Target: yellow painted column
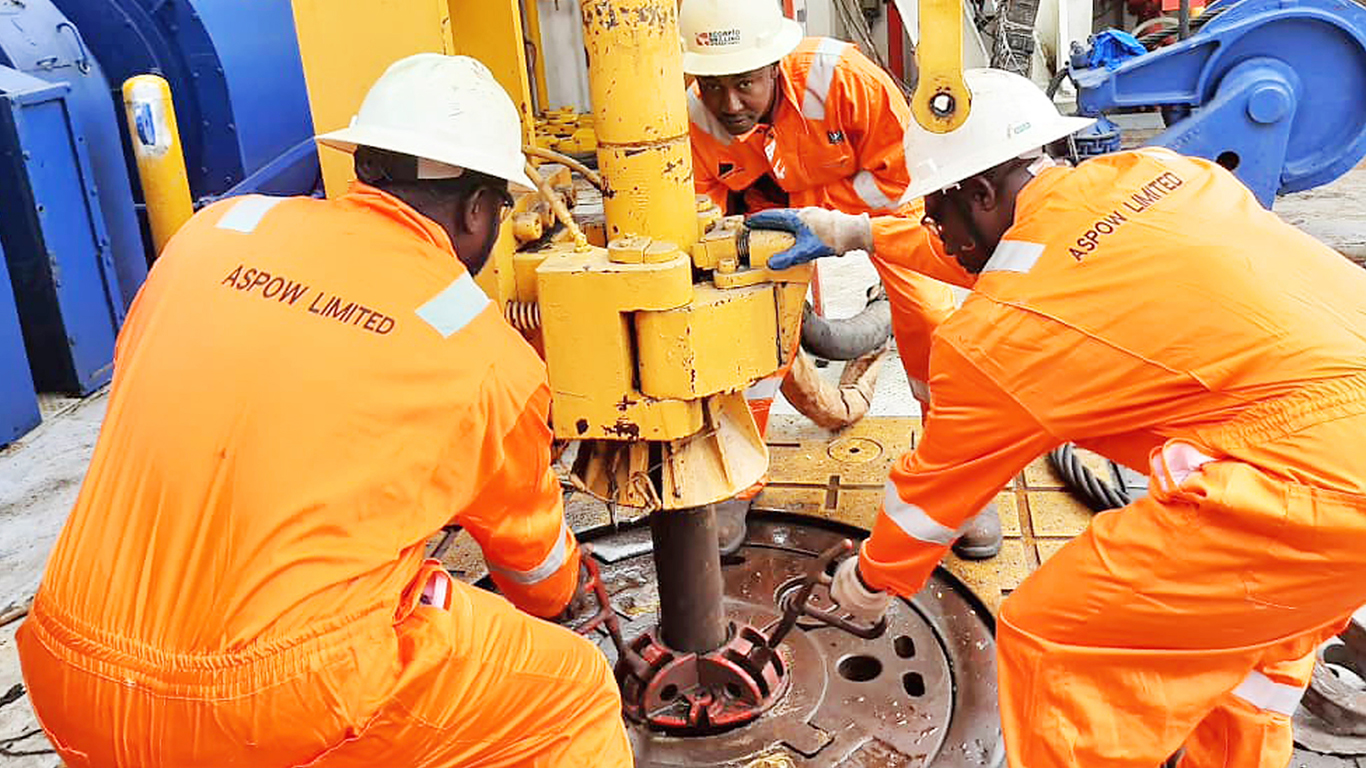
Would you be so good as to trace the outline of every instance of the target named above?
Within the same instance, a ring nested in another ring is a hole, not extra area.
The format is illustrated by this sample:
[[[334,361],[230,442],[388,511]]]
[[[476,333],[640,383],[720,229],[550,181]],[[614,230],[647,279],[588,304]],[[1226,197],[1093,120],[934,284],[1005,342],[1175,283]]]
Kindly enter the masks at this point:
[[[589,55],[589,77],[598,143],[599,168],[606,185],[604,201],[609,240],[625,235],[640,235],[671,242],[686,251],[697,239],[698,231],[676,0],[582,0],[585,44]]]
[[[193,204],[169,85],[165,79],[157,75],[146,74],[131,77],[121,86],[131,142],[147,212],[155,253],[159,255],[166,243],[193,214]]]
[[[523,145],[533,145],[534,125],[530,84],[527,67],[520,7],[518,0],[448,0],[449,14],[451,22],[451,53],[470,56],[479,60],[487,66],[512,99],[522,117]]]
[[[536,102],[542,112],[550,109],[547,80],[545,70],[546,53],[540,23],[538,0],[523,0],[526,18],[526,27],[525,32],[528,40],[532,43],[535,53],[535,58],[533,63],[534,87]]]
[[[423,52],[445,53],[447,44],[442,22],[446,13],[445,0],[292,0],[299,46],[315,129],[319,134],[347,126],[369,88],[392,63],[411,54]],[[350,155],[332,150],[322,150],[320,156],[326,191],[330,197],[343,193],[354,175]]]

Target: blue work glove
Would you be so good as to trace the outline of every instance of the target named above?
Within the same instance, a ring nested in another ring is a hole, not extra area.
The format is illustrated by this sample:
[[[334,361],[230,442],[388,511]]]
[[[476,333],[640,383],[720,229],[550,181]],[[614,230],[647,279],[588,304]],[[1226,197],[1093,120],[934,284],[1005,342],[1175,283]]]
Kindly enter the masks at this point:
[[[751,229],[783,231],[792,234],[797,240],[793,246],[769,258],[767,265],[769,269],[780,270],[807,263],[814,259],[840,255],[853,250],[872,251],[871,222],[867,214],[855,215],[814,207],[799,209],[778,209],[759,212],[749,217],[745,223]]]

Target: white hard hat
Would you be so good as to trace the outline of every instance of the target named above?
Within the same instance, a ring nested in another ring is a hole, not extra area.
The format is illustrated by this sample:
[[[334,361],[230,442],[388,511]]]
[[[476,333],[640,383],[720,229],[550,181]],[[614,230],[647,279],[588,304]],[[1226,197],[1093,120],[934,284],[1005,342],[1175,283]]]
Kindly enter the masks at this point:
[[[779,0],[683,0],[679,13],[679,26],[683,44],[683,71],[693,76],[722,76],[740,74],[777,62],[797,47],[803,38],[803,31],[798,23],[782,16]]]
[[[902,204],[952,186],[964,180],[1065,137],[1094,123],[1094,119],[1061,116],[1049,97],[1030,80],[1018,74],[998,69],[968,69],[962,74],[971,96],[971,109],[965,122],[958,129],[942,134],[930,132],[912,120],[905,134],[904,147],[911,182],[901,200]]]
[[[484,64],[471,57],[421,53],[394,62],[371,87],[348,127],[317,136],[318,143],[351,153],[360,145],[410,155],[429,162],[419,162],[419,178],[457,177],[462,169],[470,169],[499,178],[530,191],[536,189],[524,170],[526,161],[521,149],[522,129],[518,109]]]

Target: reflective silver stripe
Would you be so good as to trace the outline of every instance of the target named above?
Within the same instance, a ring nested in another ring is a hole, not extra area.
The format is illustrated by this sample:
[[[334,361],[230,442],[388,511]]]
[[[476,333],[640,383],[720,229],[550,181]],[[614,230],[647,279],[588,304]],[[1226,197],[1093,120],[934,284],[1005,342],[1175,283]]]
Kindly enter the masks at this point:
[[[854,176],[853,185],[855,191],[863,202],[874,211],[888,210],[896,206],[896,201],[888,197],[878,185],[875,177],[870,171],[862,170]]]
[[[732,143],[732,137],[720,122],[706,107],[698,95],[689,90],[686,95],[690,122],[725,146]]]
[[[905,502],[900,497],[894,484],[889,480],[885,486],[883,509],[888,516],[905,534],[919,541],[944,545],[952,543],[958,536],[958,532],[935,521],[919,506]]]
[[[467,271],[430,300],[415,310],[416,314],[430,325],[446,339],[463,328],[491,303],[489,299],[477,285]]]
[[[770,400],[776,397],[776,395],[780,388],[782,377],[773,376],[760,380],[748,388],[744,392],[744,396],[746,400],[762,400],[766,399]]]
[[[489,570],[519,585],[526,586],[534,585],[551,577],[564,565],[567,559],[568,549],[567,545],[568,533],[565,521],[561,519],[556,543],[540,564],[528,570],[517,570],[488,562]]]
[[[1295,713],[1305,689],[1299,687],[1275,682],[1256,670],[1252,670],[1232,693],[1239,698],[1263,710],[1275,712],[1291,717]]]
[[[287,198],[256,195],[241,197],[219,220],[215,227],[222,229],[232,230],[244,233],[250,233],[254,231],[264,216],[275,206]]]
[[[830,38],[823,38],[815,50],[805,84],[805,93],[802,106],[802,114],[809,119],[824,120],[826,115],[826,102],[833,79],[834,73],[848,43]]]
[[[982,269],[982,273],[1003,271],[1008,272],[1026,273],[1030,272],[1046,250],[1044,245],[1036,243],[1021,241],[1001,240],[996,248],[991,257]]]
[[[1140,153],[1155,160],[1168,164],[1180,157],[1180,155],[1169,149],[1164,147],[1143,147],[1135,150]]]

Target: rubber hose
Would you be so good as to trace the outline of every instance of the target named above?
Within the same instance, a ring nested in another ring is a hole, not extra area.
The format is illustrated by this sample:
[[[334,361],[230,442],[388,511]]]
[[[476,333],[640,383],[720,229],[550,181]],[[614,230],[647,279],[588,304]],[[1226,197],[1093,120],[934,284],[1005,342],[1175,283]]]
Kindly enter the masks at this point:
[[[1133,500],[1125,488],[1117,488],[1097,477],[1090,469],[1086,467],[1076,453],[1074,445],[1067,443],[1048,453],[1050,463],[1067,484],[1071,490],[1078,494],[1095,512],[1124,507]]]
[[[881,362],[887,352],[884,346],[847,364],[836,386],[824,378],[806,353],[799,351],[780,388],[784,396],[796,410],[824,429],[835,430],[844,428],[862,419],[870,408]]]
[[[522,150],[525,154],[533,156],[563,165],[580,174],[601,192],[604,188],[604,182],[599,174],[574,158],[559,152],[538,146],[524,145]]]
[[[802,348],[819,358],[845,361],[857,359],[877,349],[889,339],[892,334],[890,304],[885,298],[875,298],[869,302],[861,312],[849,319],[831,319],[816,314],[809,303],[804,305],[801,332]]]

